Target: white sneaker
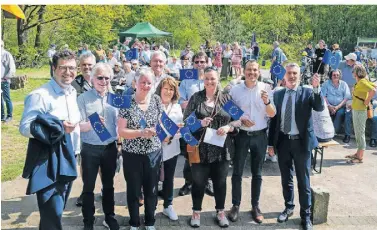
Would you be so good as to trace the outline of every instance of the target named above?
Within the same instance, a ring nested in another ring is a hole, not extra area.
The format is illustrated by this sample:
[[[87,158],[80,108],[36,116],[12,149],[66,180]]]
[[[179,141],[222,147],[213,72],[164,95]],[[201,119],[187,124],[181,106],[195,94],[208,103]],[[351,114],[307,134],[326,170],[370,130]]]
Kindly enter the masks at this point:
[[[174,210],[172,205],[169,205],[168,208],[163,209],[163,214],[173,221],[178,220],[178,217]]]
[[[194,228],[196,228],[200,227],[200,212],[198,211],[193,211],[193,212],[190,222],[190,226]]]
[[[131,226],[129,230],[139,230],[139,227],[133,227]]]
[[[275,162],[279,161],[277,159],[277,155],[276,154],[271,157],[270,158],[271,162],[277,163]]]
[[[265,156],[264,161],[270,160],[270,157],[268,153],[266,153]]]
[[[155,230],[157,229],[153,226],[145,226],[145,229],[148,230]]]

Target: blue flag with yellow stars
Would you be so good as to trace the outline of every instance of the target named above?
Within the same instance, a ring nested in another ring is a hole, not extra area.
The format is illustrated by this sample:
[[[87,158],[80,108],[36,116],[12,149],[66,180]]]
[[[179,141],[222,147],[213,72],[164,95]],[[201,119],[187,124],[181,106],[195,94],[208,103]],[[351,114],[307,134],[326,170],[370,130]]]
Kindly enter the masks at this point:
[[[271,69],[270,72],[277,77],[277,78],[281,80],[283,79],[286,72],[285,68],[279,63],[278,62],[274,62],[272,66],[271,65]]]
[[[137,48],[133,48],[131,49],[127,51],[126,50],[125,56],[128,61],[130,61],[134,59],[138,59],[139,57],[138,53],[138,49]]]
[[[340,62],[340,55],[336,55],[336,53],[333,53],[331,57],[330,58],[329,65],[330,65],[332,69],[337,69],[338,66]]]
[[[324,56],[323,57],[322,62],[325,64],[330,64],[330,60],[332,56],[332,55],[331,51],[327,49],[325,52]]]
[[[233,101],[229,100],[228,102],[224,104],[223,109],[235,120],[239,120],[240,118],[243,114],[244,113]]]
[[[157,135],[161,142],[163,142],[167,136],[166,132],[162,129],[161,125],[158,123],[156,126],[156,131]]]
[[[146,120],[142,117],[139,121],[139,124],[142,130],[143,128],[143,130],[147,127],[147,123]]]
[[[198,70],[196,69],[180,69],[180,81],[182,81],[188,79],[193,79],[197,80],[198,78]]]
[[[107,99],[107,103],[116,108],[122,109],[126,108],[130,108],[131,104],[131,96],[123,95],[108,93]]]
[[[196,140],[194,136],[191,133],[189,128],[185,126],[186,127],[181,128],[180,131],[181,135],[185,142],[191,146],[195,146],[199,144],[198,140]]]
[[[104,142],[110,138],[112,137],[110,133],[108,131],[104,125],[101,121],[99,116],[98,113],[94,112],[96,113],[91,114],[88,118],[90,122],[93,129],[98,136],[102,142]]]
[[[165,112],[163,112],[161,117],[161,121],[164,127],[169,133],[172,136],[174,136],[177,132],[179,128],[168,116]]]
[[[195,114],[195,112],[192,112],[186,119],[186,124],[189,128],[191,132],[195,132],[196,131],[200,128],[201,128],[201,124],[199,120],[197,118]]]

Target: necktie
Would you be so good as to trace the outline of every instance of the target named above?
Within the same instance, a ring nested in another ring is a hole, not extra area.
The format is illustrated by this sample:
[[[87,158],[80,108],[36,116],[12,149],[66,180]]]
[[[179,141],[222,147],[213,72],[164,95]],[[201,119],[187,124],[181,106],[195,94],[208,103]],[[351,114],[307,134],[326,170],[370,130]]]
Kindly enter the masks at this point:
[[[292,112],[292,94],[293,90],[288,90],[288,98],[285,109],[284,122],[284,133],[287,134],[291,131]]]

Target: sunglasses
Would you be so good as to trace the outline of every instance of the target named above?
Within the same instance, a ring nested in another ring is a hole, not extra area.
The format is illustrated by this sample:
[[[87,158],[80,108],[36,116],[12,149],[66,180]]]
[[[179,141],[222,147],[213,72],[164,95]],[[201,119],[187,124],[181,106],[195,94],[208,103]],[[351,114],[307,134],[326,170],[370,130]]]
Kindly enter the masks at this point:
[[[96,79],[101,81],[102,80],[108,81],[111,79],[109,77],[99,76],[95,78],[98,78]]]
[[[214,66],[209,66],[211,67],[207,67],[204,69],[204,73],[206,73],[212,71],[218,71],[218,68]]]
[[[205,64],[207,62],[203,61],[196,61],[193,63],[197,64],[201,63],[199,64]]]
[[[137,63],[133,63],[132,65],[137,65]]]

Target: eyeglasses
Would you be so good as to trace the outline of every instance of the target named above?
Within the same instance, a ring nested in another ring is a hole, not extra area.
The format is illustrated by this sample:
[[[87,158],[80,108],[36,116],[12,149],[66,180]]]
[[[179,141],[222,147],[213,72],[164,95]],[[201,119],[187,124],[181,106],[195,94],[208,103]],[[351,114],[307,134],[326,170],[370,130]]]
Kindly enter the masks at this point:
[[[206,73],[212,71],[218,71],[218,68],[215,66],[209,66],[211,67],[207,67],[204,69],[204,73]]]
[[[102,81],[103,80],[108,81],[111,79],[109,77],[99,76],[95,78],[98,78],[96,79]]]
[[[201,63],[199,64],[205,64],[207,62],[205,61],[196,61],[193,63],[197,64]]]
[[[58,66],[58,69],[62,71],[67,71],[68,70],[72,72],[77,70],[77,67],[73,66]]]
[[[137,65],[137,63],[132,63],[132,65]]]

